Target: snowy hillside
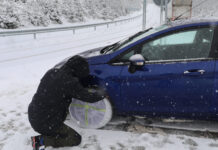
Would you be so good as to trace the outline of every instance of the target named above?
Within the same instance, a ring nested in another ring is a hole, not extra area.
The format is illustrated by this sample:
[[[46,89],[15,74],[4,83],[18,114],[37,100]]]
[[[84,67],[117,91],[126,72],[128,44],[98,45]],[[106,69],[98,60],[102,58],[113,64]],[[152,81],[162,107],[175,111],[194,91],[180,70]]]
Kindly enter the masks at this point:
[[[47,26],[51,24],[61,24],[67,22],[73,23],[74,22],[83,22],[92,19],[102,19],[106,20],[107,19],[112,20],[120,16],[124,16],[134,11],[141,9],[141,0],[0,0],[0,28],[14,28],[30,26]]]

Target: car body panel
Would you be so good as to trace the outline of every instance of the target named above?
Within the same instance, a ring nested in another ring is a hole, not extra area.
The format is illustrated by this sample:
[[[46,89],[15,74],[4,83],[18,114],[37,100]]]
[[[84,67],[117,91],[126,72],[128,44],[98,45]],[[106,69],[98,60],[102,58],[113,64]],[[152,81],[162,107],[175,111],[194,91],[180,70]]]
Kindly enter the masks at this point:
[[[120,84],[121,86],[120,74],[122,70],[122,66],[112,66],[108,64],[103,64],[101,65],[92,65],[90,68],[90,74],[95,77],[92,82],[92,85],[97,85],[106,91],[114,107],[116,107],[117,112],[122,104],[120,92]]]
[[[214,99],[212,101],[212,108],[211,108],[213,112],[212,114],[212,118],[217,119],[218,117],[218,60],[216,61],[215,70],[215,74],[214,89]]]
[[[128,66],[123,66],[124,68],[121,74],[122,83],[121,88],[121,95],[123,103],[123,110],[126,110],[128,112],[143,112],[159,114],[169,113],[174,114],[190,114],[198,116],[211,113],[211,102],[214,97],[213,91],[214,79],[214,74],[215,60],[209,60],[207,61],[182,62],[163,64],[146,64],[142,69],[137,71],[133,74],[129,73]],[[205,70],[204,75],[199,72],[193,72],[188,74],[184,74],[185,71],[194,69]]]

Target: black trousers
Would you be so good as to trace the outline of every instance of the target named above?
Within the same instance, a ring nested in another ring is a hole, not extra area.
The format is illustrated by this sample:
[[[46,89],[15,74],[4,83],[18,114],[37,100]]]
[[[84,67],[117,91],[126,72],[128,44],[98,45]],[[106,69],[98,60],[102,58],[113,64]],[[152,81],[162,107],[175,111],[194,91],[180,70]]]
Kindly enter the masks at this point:
[[[76,146],[80,144],[81,142],[82,137],[81,139],[81,137],[76,131],[64,124],[54,133],[54,136],[46,136],[42,135],[42,136],[44,139],[45,147],[51,146],[55,148],[62,147],[67,147]]]

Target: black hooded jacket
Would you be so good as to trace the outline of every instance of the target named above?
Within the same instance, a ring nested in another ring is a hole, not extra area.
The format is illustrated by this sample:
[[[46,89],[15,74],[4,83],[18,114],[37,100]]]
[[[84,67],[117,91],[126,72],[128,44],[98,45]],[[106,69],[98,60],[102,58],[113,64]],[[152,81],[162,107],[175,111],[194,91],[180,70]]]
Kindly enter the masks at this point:
[[[36,92],[29,106],[28,111],[29,119],[30,123],[34,130],[41,134],[50,136],[54,134],[54,133],[63,123],[66,117],[70,103],[72,98],[75,98],[83,101],[93,103],[91,102],[96,102],[103,99],[103,95],[96,93],[91,93],[85,88],[80,84],[79,79],[89,76],[89,67],[87,61],[83,58],[79,56],[74,56],[66,62],[60,66],[55,67],[51,69],[46,73],[42,79]]]

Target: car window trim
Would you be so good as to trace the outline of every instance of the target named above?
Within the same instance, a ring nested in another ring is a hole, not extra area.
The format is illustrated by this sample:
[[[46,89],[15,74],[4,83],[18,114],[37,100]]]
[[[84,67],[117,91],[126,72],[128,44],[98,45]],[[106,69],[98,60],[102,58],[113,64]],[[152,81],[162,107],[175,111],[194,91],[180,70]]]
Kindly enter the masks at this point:
[[[165,63],[163,64],[174,63],[185,63],[190,62],[205,61],[211,61],[216,59],[214,58],[190,58],[188,59],[178,59],[164,60],[158,60],[150,61],[146,61],[146,64],[160,64]]]
[[[166,64],[181,63],[193,62],[206,61],[211,61],[218,60],[218,59],[214,58],[191,58],[187,59],[180,59],[164,60],[159,60],[149,61],[145,61],[145,65],[150,64]],[[130,65],[130,62],[113,62],[115,63],[111,63],[111,65],[116,66],[123,66]]]
[[[218,59],[218,26],[216,26],[214,31],[214,35],[211,49],[211,54],[210,55],[214,57],[212,58]]]
[[[129,48],[129,49],[113,58],[109,61],[109,64],[120,63],[122,63],[118,61],[122,56],[126,54],[132,50],[136,51],[140,51],[137,49],[142,46],[144,44],[153,40],[155,40],[162,37],[172,34],[184,31],[192,30],[193,29],[210,28],[214,30],[213,39],[211,45],[209,56],[210,57],[206,59],[214,58],[218,58],[218,43],[216,47],[217,47],[217,53],[215,53],[215,48],[216,50],[215,46],[216,42],[217,41],[218,41],[218,38],[216,35],[218,36],[218,27],[217,25],[202,25],[200,26],[184,27],[185,28],[176,29],[172,31],[167,32],[156,36],[156,37],[149,38],[148,40],[144,41],[139,44]],[[178,59],[176,59],[179,61],[182,61]],[[198,58],[196,59],[200,59],[202,58]],[[190,59],[194,61],[196,60]],[[164,60],[167,61],[169,60]],[[214,40],[216,39],[217,39],[217,40]],[[124,63],[126,63],[125,61]]]

